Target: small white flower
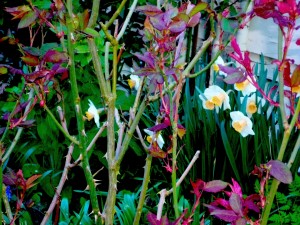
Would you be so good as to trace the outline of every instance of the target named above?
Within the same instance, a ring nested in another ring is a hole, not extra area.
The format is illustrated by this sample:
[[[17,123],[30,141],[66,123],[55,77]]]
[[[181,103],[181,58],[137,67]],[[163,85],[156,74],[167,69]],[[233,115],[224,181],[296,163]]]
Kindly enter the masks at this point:
[[[261,109],[265,104],[266,103],[265,99],[262,98],[258,96],[255,95],[257,94],[252,94],[252,95],[247,97],[246,108],[247,115],[250,119],[252,115],[253,114],[257,112],[257,113],[261,114]],[[240,98],[242,104],[244,101],[245,97]]]
[[[251,120],[241,112],[239,111],[232,111],[234,112],[230,112],[230,116],[232,120],[232,127],[244,137],[248,136],[249,135],[254,135],[254,132],[252,128],[253,124]]]
[[[136,75],[130,75],[130,80],[129,78],[128,83],[131,89],[132,88],[134,87],[137,91],[140,85],[140,77]]]
[[[229,102],[229,97],[228,95],[223,89],[216,85],[209,86],[211,87],[206,88],[202,96],[201,93],[199,96],[202,101],[204,110],[205,109],[212,110],[216,107],[217,113],[219,109],[223,104],[224,110],[229,109],[231,109]]]
[[[234,86],[235,89],[239,91],[242,91],[242,93],[244,96],[248,95],[248,96],[252,93],[256,91],[256,90],[255,86],[246,79],[245,81],[239,83],[235,83]]]
[[[87,112],[85,113],[88,120],[89,121],[94,118],[94,120],[98,128],[100,127],[100,119],[99,114],[97,109],[91,100],[88,99],[89,103],[89,107]]]
[[[161,149],[163,148],[164,142],[164,141],[160,133],[158,136],[156,134],[156,140],[159,147]],[[147,129],[144,129],[144,132],[148,134],[150,138],[148,139],[150,139],[149,142],[153,141],[152,140],[152,139],[154,132]]]
[[[219,75],[227,77],[226,76],[228,75],[225,73],[226,72],[220,71],[219,65],[225,66],[226,65],[222,57],[220,56],[218,56],[218,57],[212,66],[214,71],[217,72],[219,72]]]

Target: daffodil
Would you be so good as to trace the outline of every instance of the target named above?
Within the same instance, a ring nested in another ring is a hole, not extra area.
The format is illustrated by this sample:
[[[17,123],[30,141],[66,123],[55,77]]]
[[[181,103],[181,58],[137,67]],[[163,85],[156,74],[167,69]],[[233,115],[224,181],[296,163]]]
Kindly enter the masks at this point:
[[[130,75],[130,79],[128,80],[128,84],[132,90],[133,86],[137,91],[140,85],[140,77],[136,75]]]
[[[223,104],[224,110],[229,109],[231,109],[229,102],[229,97],[228,95],[223,89],[216,85],[213,85],[205,89],[204,93],[199,95],[200,99],[202,100],[203,106],[204,109],[213,110],[215,107],[218,112],[218,110]]]
[[[144,129],[145,133],[149,134],[148,135],[147,138],[147,140],[150,144],[152,142],[152,138],[155,133],[155,140],[157,143],[160,149],[162,149],[164,144],[164,141],[161,135],[161,134],[156,135],[156,133],[147,129]]]
[[[239,111],[232,111],[234,112],[230,112],[230,116],[232,120],[232,127],[244,137],[248,136],[249,135],[254,135],[254,132],[252,128],[253,124],[251,120],[241,112]]]
[[[244,96],[248,95],[248,96],[252,93],[256,91],[256,89],[254,85],[250,82],[249,81],[247,78],[245,81],[237,83],[234,84],[234,88],[239,91],[242,91],[242,93]]]
[[[220,70],[219,65],[225,66],[226,65],[222,57],[220,56],[218,56],[218,57],[212,66],[212,67],[215,72],[219,72],[219,75],[224,76],[226,77],[227,75],[225,72],[221,71]]]
[[[246,107],[246,111],[249,118],[251,118],[252,114],[256,113],[256,112],[260,114],[261,112],[261,107],[263,107],[264,106],[266,102],[265,99],[262,98],[258,96],[255,95],[257,94],[252,94],[252,95],[247,97]],[[245,98],[246,97],[240,97],[242,104]]]
[[[95,106],[91,100],[87,100],[89,101],[89,106],[88,110],[85,114],[88,120],[89,121],[93,119],[94,119],[95,122],[98,128],[100,127],[100,119],[99,115],[98,110]]]

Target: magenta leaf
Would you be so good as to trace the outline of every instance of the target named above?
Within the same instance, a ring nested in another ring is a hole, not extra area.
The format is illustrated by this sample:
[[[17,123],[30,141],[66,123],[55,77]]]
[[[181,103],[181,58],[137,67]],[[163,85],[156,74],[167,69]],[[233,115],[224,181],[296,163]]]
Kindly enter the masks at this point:
[[[229,199],[229,201],[230,205],[234,212],[241,216],[243,216],[242,207],[242,200],[238,194],[234,193],[232,193]]]
[[[267,164],[268,167],[270,167],[270,175],[271,175],[279,181],[286,184],[290,184],[293,180],[292,174],[290,170],[287,166],[287,165],[282,162],[278,160],[270,160]]]
[[[237,220],[241,217],[237,215],[236,215],[234,211],[230,210],[222,209],[215,209],[217,210],[212,210],[210,214],[211,215],[212,215],[218,218],[227,222],[232,222]]]
[[[150,224],[153,225],[169,225],[169,222],[167,217],[165,216],[163,217],[159,220],[157,220],[157,216],[154,214],[150,212],[147,214],[147,218]]]
[[[212,180],[214,181],[210,181],[206,183],[203,189],[203,191],[212,193],[216,193],[221,191],[227,187],[228,183],[221,180]]]
[[[253,194],[249,196],[244,200],[244,207],[245,207],[257,213],[261,212],[260,211],[260,208],[258,206],[255,202],[259,202],[260,200],[260,196],[257,194]]]
[[[232,192],[237,194],[241,197],[239,198],[242,198],[242,191],[240,185],[239,186],[238,182],[236,182],[232,177],[232,181],[233,185],[231,186]]]
[[[206,183],[207,182],[202,181],[204,180],[198,179],[197,178],[196,182],[192,182],[191,180],[191,184],[193,188],[193,191],[197,198],[200,198],[201,196],[202,191]]]

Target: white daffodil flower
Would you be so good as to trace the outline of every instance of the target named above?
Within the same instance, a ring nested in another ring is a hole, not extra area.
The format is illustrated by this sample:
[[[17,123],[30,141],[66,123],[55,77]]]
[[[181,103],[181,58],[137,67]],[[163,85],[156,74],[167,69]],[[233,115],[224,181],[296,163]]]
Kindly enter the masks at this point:
[[[89,107],[87,112],[85,113],[88,120],[89,121],[93,119],[94,117],[94,120],[98,128],[100,128],[100,119],[99,115],[98,110],[95,106],[92,101],[88,99],[89,103]]]
[[[250,118],[253,116],[251,115],[257,112],[257,113],[261,114],[261,109],[265,104],[266,103],[265,99],[262,98],[258,96],[255,95],[257,94],[252,94],[251,96],[247,97],[246,108],[247,116]],[[242,104],[244,101],[245,97],[240,98]]]
[[[220,70],[219,65],[225,66],[226,65],[227,65],[224,61],[222,57],[220,56],[218,56],[218,57],[212,66],[212,67],[215,72],[219,72],[219,75],[226,77],[227,75],[225,72],[221,71]]]
[[[234,112],[230,112],[230,116],[232,120],[232,127],[244,137],[248,136],[249,135],[253,135],[255,134],[252,128],[253,124],[251,120],[241,112],[239,111],[232,111]]]
[[[213,85],[205,89],[204,93],[199,95],[200,99],[202,100],[203,106],[204,109],[213,110],[215,107],[217,111],[217,113],[219,109],[223,104],[224,110],[229,109],[231,109],[229,102],[229,97],[228,95],[223,89],[216,85]]]
[[[164,141],[160,133],[156,138],[156,141],[160,149],[162,149],[165,142]],[[150,142],[152,141],[152,139],[154,132],[147,129],[143,129],[145,130],[143,131],[149,135],[147,138],[147,141]]]
[[[140,85],[140,77],[136,75],[130,75],[130,80],[129,78],[128,83],[131,89],[132,89],[134,86],[135,90],[139,90],[138,89]]]
[[[252,93],[256,91],[256,90],[255,86],[246,79],[245,81],[239,83],[235,83],[234,86],[235,89],[239,91],[242,91],[242,93],[244,96],[248,95],[248,96]]]

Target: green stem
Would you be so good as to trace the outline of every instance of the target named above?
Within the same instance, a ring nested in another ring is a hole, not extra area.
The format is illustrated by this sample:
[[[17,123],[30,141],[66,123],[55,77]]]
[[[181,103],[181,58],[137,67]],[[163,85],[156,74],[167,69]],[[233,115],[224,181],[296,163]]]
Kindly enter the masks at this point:
[[[123,0],[120,4],[118,8],[110,19],[105,25],[106,28],[108,29],[113,23],[119,15],[124,7],[127,1],[128,0]]]
[[[67,6],[69,17],[67,20],[68,44],[68,50],[70,67],[69,71],[72,94],[75,108],[77,122],[77,126],[79,134],[79,147],[82,157],[82,166],[88,186],[89,186],[90,196],[91,203],[95,219],[96,224],[101,224],[99,206],[96,192],[96,188],[91,170],[90,168],[88,156],[86,151],[87,143],[84,125],[83,115],[80,103],[80,99],[78,89],[77,83],[75,66],[74,57],[74,49],[72,41],[72,37],[74,33],[74,29],[72,25],[72,0],[67,0]]]
[[[95,26],[97,21],[99,12],[100,4],[100,0],[93,0],[92,11],[88,24],[88,26],[86,27],[93,28]]]
[[[300,135],[298,135],[298,137],[292,153],[287,166],[290,168],[291,168],[292,164],[293,164],[298,152],[299,152],[300,146]]]
[[[133,225],[139,225],[140,223],[140,219],[146,196],[147,191],[148,189],[148,185],[150,181],[150,176],[152,160],[152,156],[149,154],[148,154],[146,159],[146,163],[144,168],[144,175],[143,180],[142,187],[138,204],[134,220]]]

